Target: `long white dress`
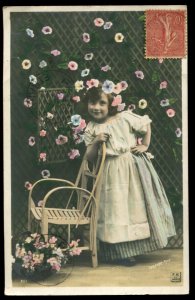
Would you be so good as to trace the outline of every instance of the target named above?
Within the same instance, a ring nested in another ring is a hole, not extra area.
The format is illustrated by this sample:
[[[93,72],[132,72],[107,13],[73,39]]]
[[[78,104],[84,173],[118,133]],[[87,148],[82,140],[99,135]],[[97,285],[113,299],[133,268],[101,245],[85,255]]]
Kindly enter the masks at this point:
[[[165,247],[167,243],[167,238],[175,234],[175,228],[172,213],[164,189],[160,180],[150,161],[145,155],[139,156],[133,155],[129,149],[137,144],[136,131],[143,134],[147,131],[147,126],[152,120],[147,116],[142,117],[129,111],[124,111],[119,113],[113,118],[102,124],[93,121],[89,122],[86,129],[84,138],[86,146],[90,145],[95,137],[102,132],[108,133],[110,137],[106,144],[107,150],[106,160],[101,181],[101,189],[99,207],[97,232],[97,236],[100,241],[112,244],[141,241],[148,243],[155,243],[156,248]],[[139,249],[138,254],[145,252]]]

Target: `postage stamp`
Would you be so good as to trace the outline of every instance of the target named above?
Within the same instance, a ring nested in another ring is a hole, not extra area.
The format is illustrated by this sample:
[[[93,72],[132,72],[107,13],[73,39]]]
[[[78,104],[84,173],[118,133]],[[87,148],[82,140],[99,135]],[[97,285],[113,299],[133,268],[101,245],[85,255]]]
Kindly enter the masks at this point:
[[[3,8],[4,28],[4,71],[3,75],[4,143],[4,185],[5,245],[5,295],[78,295],[187,294],[189,290],[188,194],[187,119],[187,87],[186,6],[175,5],[166,10],[166,6],[128,6],[7,6]]]
[[[146,10],[146,21],[145,26],[146,34],[145,57],[148,58],[185,58],[187,50],[186,39],[186,23],[186,10]]]

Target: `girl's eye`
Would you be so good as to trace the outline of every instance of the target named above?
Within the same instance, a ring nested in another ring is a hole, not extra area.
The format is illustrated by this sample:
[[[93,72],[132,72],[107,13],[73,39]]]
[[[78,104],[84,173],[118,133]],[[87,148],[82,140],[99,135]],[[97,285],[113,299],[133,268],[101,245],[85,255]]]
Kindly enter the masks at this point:
[[[102,105],[107,105],[107,102],[103,100],[101,100],[100,103]]]

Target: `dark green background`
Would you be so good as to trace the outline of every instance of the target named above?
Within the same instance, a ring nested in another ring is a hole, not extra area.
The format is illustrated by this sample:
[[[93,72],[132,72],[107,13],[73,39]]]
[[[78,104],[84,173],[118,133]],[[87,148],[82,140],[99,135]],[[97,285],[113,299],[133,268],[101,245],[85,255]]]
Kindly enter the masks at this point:
[[[144,110],[137,109],[135,112],[139,114],[148,114],[152,121],[152,139],[149,151],[155,156],[153,163],[165,187],[176,218],[181,210],[182,194],[182,159],[181,138],[176,138],[175,129],[182,126],[181,95],[181,59],[169,59],[160,64],[157,59],[147,61],[144,57],[144,46],[145,40],[143,12],[105,12],[43,13],[11,13],[11,145],[12,183],[12,229],[13,235],[27,228],[27,203],[28,193],[24,187],[25,181],[34,182],[42,177],[40,173],[43,169],[49,169],[53,177],[74,179],[80,164],[81,158],[71,161],[64,156],[55,160],[55,154],[51,163],[40,165],[37,158],[39,142],[38,133],[38,115],[40,115],[40,107],[37,100],[37,91],[42,85],[46,88],[67,88],[71,90],[76,80],[82,80],[80,74],[82,69],[89,68],[91,71],[89,76],[83,79],[97,78],[101,80],[107,79],[112,80],[116,83],[123,80],[127,81],[129,85],[128,89],[122,93],[123,99],[127,105],[131,103],[138,104],[138,100],[145,98],[148,102],[148,107]],[[168,118],[165,111],[160,105],[160,100],[165,98],[172,99],[173,103],[170,107],[176,110],[176,117]],[[101,17],[106,21],[110,21],[114,24],[110,30],[95,27],[93,21],[96,17]],[[76,60],[79,65],[79,69],[73,73],[64,67],[69,60]],[[30,70],[23,70],[21,66],[22,61],[27,58],[31,60],[32,66]],[[114,36],[118,31],[124,34],[125,38],[123,43],[115,43]],[[33,104],[32,109],[25,109],[23,102],[26,97],[32,98]],[[30,84],[28,77],[31,73],[38,76],[38,84],[34,86]],[[41,32],[42,26],[51,26],[54,32],[50,35],[45,35]],[[85,32],[91,33],[91,43],[83,43],[81,35]],[[160,81],[168,81],[168,88],[158,95]],[[137,70],[142,70],[145,76],[144,80],[137,79],[133,73]],[[33,147],[28,146],[28,139],[31,135],[36,137],[37,144]],[[83,59],[84,55],[90,52],[94,52],[94,59],[87,62]],[[100,67],[107,64],[113,69],[107,73],[100,72]],[[30,38],[26,33],[26,27],[34,30],[35,38]],[[54,58],[49,52],[55,49],[60,50],[62,54]],[[38,68],[39,62],[44,59],[49,65],[43,69]],[[82,102],[74,106],[75,112],[82,113]],[[181,232],[181,219],[177,228]],[[81,145],[81,154],[85,149]],[[57,160],[64,160],[58,164]],[[71,101],[70,96],[66,101]]]

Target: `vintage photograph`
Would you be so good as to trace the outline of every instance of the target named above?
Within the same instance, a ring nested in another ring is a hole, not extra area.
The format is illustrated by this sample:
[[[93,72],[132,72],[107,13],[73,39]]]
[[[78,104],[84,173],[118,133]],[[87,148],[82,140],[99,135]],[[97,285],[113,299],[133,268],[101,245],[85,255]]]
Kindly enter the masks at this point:
[[[90,295],[155,294],[189,294],[188,202],[187,109],[187,6],[139,6],[37,6],[3,7],[4,39],[3,107],[4,111],[4,154],[5,286],[5,295]]]

